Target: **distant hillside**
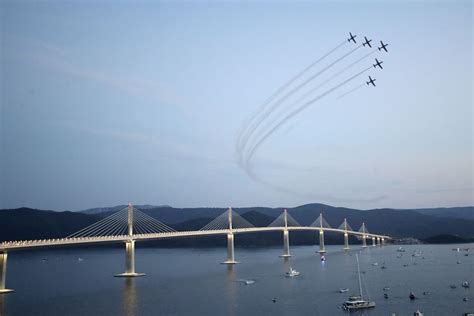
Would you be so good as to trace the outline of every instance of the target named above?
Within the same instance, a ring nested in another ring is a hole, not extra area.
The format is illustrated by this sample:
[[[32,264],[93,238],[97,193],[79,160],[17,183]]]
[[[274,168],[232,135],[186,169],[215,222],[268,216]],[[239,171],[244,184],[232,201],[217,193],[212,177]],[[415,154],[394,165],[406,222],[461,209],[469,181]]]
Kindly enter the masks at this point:
[[[474,206],[469,206],[468,207],[464,207],[442,208],[434,208],[418,209],[414,209],[414,211],[422,214],[435,216],[440,217],[466,219],[474,220]]]
[[[101,219],[97,216],[65,211],[67,212],[44,211],[27,208],[20,208],[18,209],[8,209],[0,211],[0,241],[13,240],[26,240],[64,237],[81,229]]]
[[[396,237],[414,237],[420,239],[425,239],[438,235],[454,235],[466,239],[474,238],[474,220],[445,217],[434,215],[427,211],[422,213],[412,210],[378,209],[363,211],[314,203],[300,206],[293,208],[288,208],[288,212],[302,225],[310,225],[321,213],[332,227],[337,228],[345,218],[355,231],[365,222],[369,232],[387,234]],[[25,208],[0,211],[0,240],[11,240],[64,237],[81,229],[127,206],[123,205],[110,208],[101,208],[86,210],[91,213],[77,212],[64,212],[44,211]],[[227,209],[224,208],[174,208],[167,206],[158,207],[146,205],[136,207],[145,213],[178,230],[198,230]],[[283,208],[270,208],[259,207],[255,208],[235,208],[234,210],[256,226],[266,226],[282,213]],[[236,244],[247,241],[252,245],[267,244],[274,242],[281,243],[281,233],[240,235],[236,240]],[[313,233],[294,232],[290,235],[292,243],[314,243],[317,239]],[[185,245],[195,245],[196,243],[189,241],[168,242],[168,244]],[[209,244],[215,244],[215,240],[221,240],[220,236],[216,239],[209,238]],[[334,241],[341,242],[341,237],[336,235]],[[330,244],[332,237],[328,234],[327,239]]]

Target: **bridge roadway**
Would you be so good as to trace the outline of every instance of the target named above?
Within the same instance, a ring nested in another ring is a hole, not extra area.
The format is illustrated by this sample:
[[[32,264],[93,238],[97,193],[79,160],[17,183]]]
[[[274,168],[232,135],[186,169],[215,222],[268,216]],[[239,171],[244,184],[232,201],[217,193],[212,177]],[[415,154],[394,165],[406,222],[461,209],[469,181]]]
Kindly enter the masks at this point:
[[[385,240],[391,239],[389,236],[341,229],[305,226],[291,226],[283,227],[261,227],[243,228],[227,229],[211,230],[189,231],[181,231],[157,233],[145,234],[121,235],[113,236],[83,237],[52,239],[17,241],[9,241],[0,243],[0,252],[5,251],[20,250],[34,248],[38,248],[86,244],[109,243],[126,242],[131,240],[140,241],[164,239],[181,237],[204,236],[218,235],[239,234],[260,232],[283,231],[303,231],[334,232],[362,237],[365,235],[367,239],[375,238]]]

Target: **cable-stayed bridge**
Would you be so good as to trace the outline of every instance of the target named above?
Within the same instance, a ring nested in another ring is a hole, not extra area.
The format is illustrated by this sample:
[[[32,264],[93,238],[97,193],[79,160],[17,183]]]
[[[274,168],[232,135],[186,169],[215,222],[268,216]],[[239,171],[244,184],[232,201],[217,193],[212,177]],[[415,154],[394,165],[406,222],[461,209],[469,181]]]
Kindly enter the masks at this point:
[[[8,252],[15,250],[91,244],[124,242],[126,246],[125,267],[125,272],[115,276],[124,277],[134,277],[141,276],[145,274],[135,272],[135,242],[140,241],[187,237],[222,235],[227,235],[227,260],[222,264],[236,264],[234,249],[234,234],[277,231],[283,231],[283,252],[282,257],[290,257],[289,237],[290,231],[314,231],[319,232],[319,253],[325,253],[324,232],[334,232],[344,234],[344,251],[349,249],[348,235],[353,235],[362,241],[362,247],[367,248],[367,239],[372,240],[372,246],[383,245],[390,236],[369,233],[364,222],[357,232],[352,229],[345,219],[338,228],[332,228],[321,214],[310,226],[301,226],[286,210],[269,225],[265,227],[256,227],[230,208],[222,214],[197,231],[178,231],[133,207],[131,203],[127,207],[75,233],[63,238],[35,240],[9,241],[0,243],[0,294],[13,291],[5,287]]]

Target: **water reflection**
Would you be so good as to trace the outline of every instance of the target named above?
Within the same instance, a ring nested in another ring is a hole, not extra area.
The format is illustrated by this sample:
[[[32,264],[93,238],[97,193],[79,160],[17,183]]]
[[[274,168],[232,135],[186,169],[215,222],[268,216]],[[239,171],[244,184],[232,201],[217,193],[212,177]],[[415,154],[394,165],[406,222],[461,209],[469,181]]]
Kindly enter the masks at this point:
[[[233,264],[229,264],[228,266],[227,264],[227,278],[228,280],[227,285],[228,283],[227,290],[228,301],[227,308],[227,315],[236,315],[236,286],[237,284],[236,279],[236,275]]]
[[[5,315],[4,309],[5,299],[4,300],[5,295],[0,294],[0,315]]]
[[[123,305],[124,315],[130,316],[134,316],[137,315],[137,299],[135,283],[135,278],[125,278],[124,288],[123,293]]]

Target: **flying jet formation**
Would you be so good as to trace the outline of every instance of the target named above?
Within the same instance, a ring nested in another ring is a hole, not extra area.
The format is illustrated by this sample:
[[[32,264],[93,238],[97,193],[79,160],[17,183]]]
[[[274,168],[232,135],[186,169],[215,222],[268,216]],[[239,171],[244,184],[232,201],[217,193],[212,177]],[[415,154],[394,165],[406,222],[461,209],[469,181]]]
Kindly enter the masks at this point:
[[[367,85],[371,84],[375,87],[376,86],[374,82],[377,80],[375,79],[374,79],[369,76],[369,81],[366,82]]]
[[[378,61],[377,58],[375,58],[376,64],[373,64],[374,69],[375,68],[378,67],[381,69],[382,69],[384,68],[380,65],[384,62],[382,61]]]
[[[350,38],[347,39],[349,43],[350,42],[353,41],[355,44],[356,42],[355,37],[356,39],[357,35],[352,35],[351,31],[350,33],[349,31]]]
[[[378,47],[378,50],[381,51],[382,49],[386,51],[384,52],[388,52],[388,49],[387,51],[386,46],[388,46],[388,43],[386,44],[383,43],[383,41],[380,41],[381,45],[381,47]]]
[[[371,48],[372,47],[370,43],[372,40],[367,39],[366,35],[365,37],[364,35],[365,43],[364,41],[363,46],[366,46],[367,45]]]

